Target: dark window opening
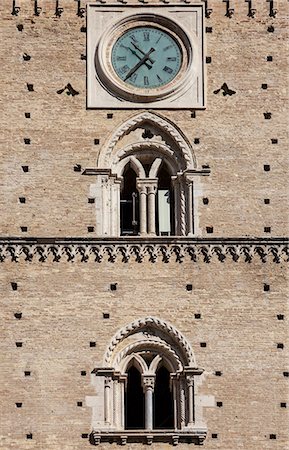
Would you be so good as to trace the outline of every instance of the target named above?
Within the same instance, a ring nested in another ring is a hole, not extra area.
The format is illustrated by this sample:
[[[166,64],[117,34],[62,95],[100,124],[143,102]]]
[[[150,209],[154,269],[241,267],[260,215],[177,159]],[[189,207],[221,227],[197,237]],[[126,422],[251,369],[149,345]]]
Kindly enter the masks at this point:
[[[154,397],[154,429],[169,429],[174,428],[173,399],[173,395],[170,387],[170,374],[168,370],[163,366],[158,370],[156,375]]]
[[[157,235],[164,236],[171,235],[175,235],[174,222],[174,198],[171,180],[171,176],[168,171],[165,164],[163,164],[158,174],[158,191],[156,209],[156,225]]]
[[[123,177],[123,184],[121,192],[120,207],[120,217],[121,235],[137,235],[139,231],[139,196],[136,187],[136,175],[133,169],[127,166],[124,172]]]
[[[127,387],[125,399],[125,429],[145,429],[144,404],[144,395],[142,386],[141,381],[141,375],[137,369],[133,366],[127,371]]]

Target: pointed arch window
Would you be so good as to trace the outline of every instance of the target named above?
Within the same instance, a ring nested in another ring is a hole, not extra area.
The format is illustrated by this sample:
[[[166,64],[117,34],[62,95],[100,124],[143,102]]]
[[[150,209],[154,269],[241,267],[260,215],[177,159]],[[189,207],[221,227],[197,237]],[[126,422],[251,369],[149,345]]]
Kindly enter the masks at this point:
[[[181,236],[192,236],[197,234],[197,227],[198,193],[201,189],[200,182],[200,177],[209,175],[211,169],[206,165],[198,167],[192,146],[178,127],[168,120],[158,114],[145,112],[131,118],[117,129],[107,144],[101,148],[97,169],[86,169],[83,174],[96,176],[96,182],[90,187],[90,195],[95,195],[96,219],[96,236],[126,236],[130,235],[151,236],[168,236],[172,235]]]
[[[170,442],[175,445],[179,442],[189,442],[202,443],[206,435],[206,428],[203,423],[200,402],[197,402],[197,387],[203,370],[196,367],[193,354],[189,344],[186,340],[172,325],[155,318],[146,318],[131,324],[114,336],[109,347],[104,359],[107,367],[94,369],[97,400],[94,406],[92,440],[96,445],[101,442],[114,440],[124,444],[128,442]]]

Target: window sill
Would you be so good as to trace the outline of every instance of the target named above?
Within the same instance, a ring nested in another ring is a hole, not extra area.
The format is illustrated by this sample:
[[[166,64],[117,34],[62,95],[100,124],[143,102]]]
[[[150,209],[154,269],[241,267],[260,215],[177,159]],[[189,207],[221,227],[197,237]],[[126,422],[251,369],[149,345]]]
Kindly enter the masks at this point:
[[[111,430],[93,431],[90,436],[90,442],[94,445],[98,445],[103,442],[110,442],[108,443],[116,442],[121,445],[125,445],[128,443],[141,443],[150,445],[154,442],[170,443],[174,446],[181,442],[192,443],[199,445],[203,445],[207,432],[206,428],[194,428],[196,429],[182,430],[132,430],[110,431]]]

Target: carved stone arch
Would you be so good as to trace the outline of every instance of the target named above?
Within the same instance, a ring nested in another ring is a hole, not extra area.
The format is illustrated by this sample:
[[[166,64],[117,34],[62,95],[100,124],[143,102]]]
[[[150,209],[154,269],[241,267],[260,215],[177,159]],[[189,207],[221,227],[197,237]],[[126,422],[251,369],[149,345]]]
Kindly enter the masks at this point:
[[[180,356],[182,357],[184,366],[196,367],[195,358],[191,346],[184,336],[171,324],[156,317],[145,317],[147,318],[140,319],[133,322],[123,328],[117,333],[113,337],[108,347],[104,357],[104,364],[111,367],[116,348],[125,338],[141,331],[154,330],[162,332],[168,339],[170,341],[174,343],[174,348],[179,350]]]
[[[137,156],[137,152],[145,151],[148,147],[148,143],[144,142],[137,142],[127,146],[123,148],[114,156],[114,160],[111,166],[112,172],[116,174],[117,176],[121,176],[122,171],[124,166],[124,161],[127,161],[127,158],[131,158],[134,157],[137,161],[137,159],[133,154]],[[172,175],[175,175],[182,170],[181,164],[175,156],[173,151],[169,147],[168,145],[159,142],[151,141],[149,144],[149,150],[156,153],[156,157],[161,155],[164,157]]]
[[[119,352],[117,352],[112,362],[112,366],[117,370],[121,371],[122,373],[127,365],[127,358],[134,354],[143,350],[150,351],[154,351],[170,362],[170,366],[172,367],[174,372],[181,371],[183,367],[181,362],[178,356],[172,347],[163,341],[159,340],[149,339],[151,340],[143,340],[137,341],[128,345]]]
[[[99,168],[111,168],[113,161],[113,151],[119,140],[139,125],[140,126],[145,122],[151,123],[162,131],[169,135],[182,155],[185,163],[185,170],[193,169],[197,167],[196,160],[192,146],[181,130],[172,122],[168,119],[158,114],[150,112],[142,112],[131,117],[120,126],[117,129],[108,141],[102,148],[99,155],[97,163]]]

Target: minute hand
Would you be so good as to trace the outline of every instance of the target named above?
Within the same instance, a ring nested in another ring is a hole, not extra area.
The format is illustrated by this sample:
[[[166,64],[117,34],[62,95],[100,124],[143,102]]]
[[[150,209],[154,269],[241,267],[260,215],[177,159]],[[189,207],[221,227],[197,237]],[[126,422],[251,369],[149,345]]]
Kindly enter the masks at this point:
[[[124,79],[125,82],[137,69],[149,59],[149,55],[156,50],[153,48],[151,48],[149,52],[145,54],[143,58],[130,70]]]

